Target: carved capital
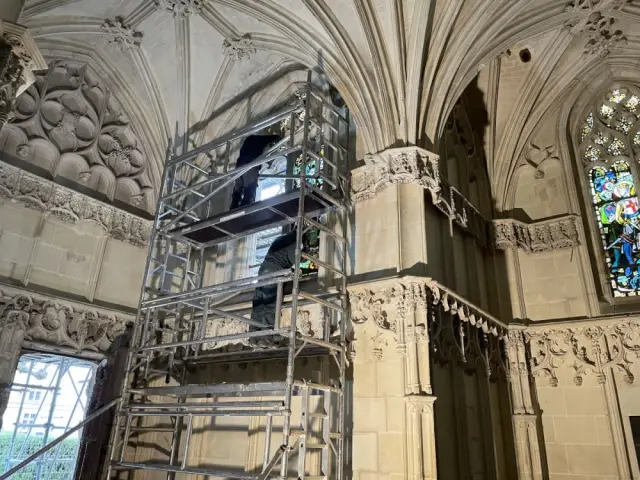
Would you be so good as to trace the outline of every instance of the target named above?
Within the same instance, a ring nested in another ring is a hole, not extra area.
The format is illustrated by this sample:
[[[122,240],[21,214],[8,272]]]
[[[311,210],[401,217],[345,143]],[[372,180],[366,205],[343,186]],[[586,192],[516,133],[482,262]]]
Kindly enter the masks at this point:
[[[544,252],[574,247],[580,245],[580,217],[575,215],[568,215],[563,217],[539,221],[527,224],[516,220],[508,219],[493,220],[493,243],[495,248],[503,250],[512,249],[521,249],[530,253]]]
[[[390,149],[374,154],[365,155],[365,165],[356,169],[352,173],[352,200],[357,202],[373,198],[379,192],[393,184],[406,183],[414,183],[420,185],[436,194],[440,191],[440,179],[438,163],[439,157],[434,153],[415,147],[404,147],[400,148]]]

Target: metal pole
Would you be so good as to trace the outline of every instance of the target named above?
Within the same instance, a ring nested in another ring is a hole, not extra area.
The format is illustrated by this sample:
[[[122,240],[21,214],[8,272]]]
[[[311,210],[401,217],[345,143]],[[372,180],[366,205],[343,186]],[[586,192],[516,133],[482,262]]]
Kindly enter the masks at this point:
[[[33,454],[10,470],[0,476],[0,480],[5,480],[30,463],[35,459],[55,446],[96,418],[100,416],[116,404],[121,399],[118,397],[107,404],[86,418],[74,427]]]
[[[300,178],[299,201],[297,219],[296,242],[295,260],[292,293],[291,320],[289,339],[289,345],[286,380],[287,386],[285,394],[285,409],[290,412],[291,408],[293,388],[295,355],[297,304],[301,271],[300,267],[303,237],[303,231],[304,203],[306,182],[304,178],[306,174],[307,153],[309,137],[309,123],[311,111],[311,70],[309,70],[307,76],[304,125],[303,130],[302,163],[300,171]],[[284,417],[283,434],[283,444],[289,446],[289,439],[291,431],[291,418],[290,414]],[[283,455],[280,476],[287,478],[288,455]]]

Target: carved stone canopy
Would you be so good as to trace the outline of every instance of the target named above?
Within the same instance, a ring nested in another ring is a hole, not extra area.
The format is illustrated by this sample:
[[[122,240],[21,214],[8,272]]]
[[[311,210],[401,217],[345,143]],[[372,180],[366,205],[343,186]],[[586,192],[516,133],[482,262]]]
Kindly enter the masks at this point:
[[[135,129],[123,108],[101,79],[96,76],[86,64],[69,61],[51,62],[48,73],[36,75],[36,81],[17,100],[14,119],[0,132],[0,143],[7,154],[38,167],[53,178],[95,192],[96,197],[111,202],[116,201],[131,206],[134,211],[152,212],[155,199],[154,190],[145,169],[147,160],[142,143]]]

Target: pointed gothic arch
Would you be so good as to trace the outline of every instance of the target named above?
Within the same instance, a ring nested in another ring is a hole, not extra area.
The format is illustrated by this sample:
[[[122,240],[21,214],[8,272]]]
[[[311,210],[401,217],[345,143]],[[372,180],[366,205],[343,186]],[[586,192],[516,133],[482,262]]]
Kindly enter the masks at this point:
[[[594,96],[585,110],[579,128],[574,131],[577,163],[581,168],[590,202],[591,219],[596,225],[600,241],[595,250],[602,258],[608,283],[615,298],[640,295],[640,208],[636,188],[640,172],[637,162],[640,157],[640,88],[632,83],[616,81]]]

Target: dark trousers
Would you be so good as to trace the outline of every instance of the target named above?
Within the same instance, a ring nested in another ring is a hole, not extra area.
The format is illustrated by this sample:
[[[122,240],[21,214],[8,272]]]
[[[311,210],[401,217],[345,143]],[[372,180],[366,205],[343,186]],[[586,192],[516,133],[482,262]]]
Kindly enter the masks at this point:
[[[255,202],[258,185],[259,172],[260,168],[259,166],[253,168],[240,177],[236,179],[233,190],[230,209],[234,209],[243,206],[249,205]]]

